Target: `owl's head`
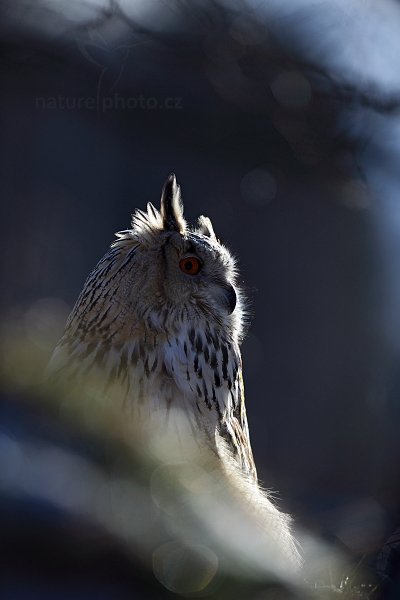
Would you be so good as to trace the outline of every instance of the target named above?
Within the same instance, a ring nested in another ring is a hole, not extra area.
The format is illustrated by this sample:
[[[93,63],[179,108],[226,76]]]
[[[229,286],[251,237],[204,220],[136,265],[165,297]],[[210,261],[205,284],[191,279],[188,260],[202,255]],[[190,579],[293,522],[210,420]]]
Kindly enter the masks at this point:
[[[180,190],[172,173],[165,183],[162,191],[160,211],[149,202],[146,211],[137,210],[133,215],[131,229],[119,232],[108,254],[102,259],[89,277],[82,295],[90,299],[90,289],[98,290],[98,283],[103,282],[101,293],[94,292],[93,300],[98,300],[97,309],[100,315],[109,302],[118,307],[118,320],[132,323],[131,330],[140,328],[140,324],[148,328],[169,333],[177,332],[182,323],[194,325],[205,319],[212,325],[217,326],[227,334],[237,339],[242,335],[243,303],[241,292],[237,285],[235,263],[231,254],[216,238],[211,222],[207,217],[200,216],[195,227],[189,227],[184,218]],[[81,312],[80,319],[87,320]]]

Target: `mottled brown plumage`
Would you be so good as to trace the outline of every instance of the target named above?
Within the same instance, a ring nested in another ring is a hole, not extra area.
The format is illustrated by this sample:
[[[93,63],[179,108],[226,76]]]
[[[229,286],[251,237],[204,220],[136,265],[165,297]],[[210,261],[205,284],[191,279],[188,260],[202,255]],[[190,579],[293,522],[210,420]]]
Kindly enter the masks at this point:
[[[242,337],[244,317],[243,296],[238,286],[235,262],[230,253],[217,239],[209,218],[200,217],[196,228],[189,228],[184,219],[180,191],[172,174],[163,187],[160,212],[148,203],[147,212],[135,211],[131,229],[117,233],[117,239],[89,276],[68,320],[65,332],[54,353],[50,367],[53,376],[63,375],[77,380],[89,377],[96,379],[105,394],[116,381],[119,391],[119,400],[128,414],[136,423],[150,424],[153,415],[165,414],[165,426],[171,427],[169,413],[183,415],[200,447],[205,445],[218,457],[228,472],[234,470],[242,479],[247,495],[254,495],[269,513],[277,529],[277,536],[285,539],[287,554],[297,559],[297,550],[289,532],[288,521],[259,490],[249,436],[244,398],[241,355],[239,347]]]

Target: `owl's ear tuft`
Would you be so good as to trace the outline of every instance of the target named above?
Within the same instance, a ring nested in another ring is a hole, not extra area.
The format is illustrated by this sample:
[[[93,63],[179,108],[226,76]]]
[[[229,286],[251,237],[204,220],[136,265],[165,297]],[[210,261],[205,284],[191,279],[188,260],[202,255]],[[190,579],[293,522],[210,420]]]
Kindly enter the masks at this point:
[[[186,223],[183,214],[183,206],[181,198],[180,188],[176,181],[175,173],[171,173],[164,184],[161,197],[161,207],[160,211],[163,222],[164,230],[175,231],[180,233],[184,233],[186,229]]]
[[[216,240],[216,237],[211,221],[208,217],[201,215],[198,219],[197,224],[199,233],[200,233],[207,236],[211,238],[215,238]]]

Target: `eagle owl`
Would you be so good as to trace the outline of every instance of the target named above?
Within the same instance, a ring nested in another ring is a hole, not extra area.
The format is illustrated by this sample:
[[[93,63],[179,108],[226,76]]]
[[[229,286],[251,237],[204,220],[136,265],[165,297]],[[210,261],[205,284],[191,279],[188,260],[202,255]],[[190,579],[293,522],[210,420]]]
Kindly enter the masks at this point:
[[[200,440],[223,462],[228,462],[242,475],[244,484],[258,490],[256,470],[251,449],[244,399],[240,348],[244,319],[244,299],[237,281],[235,262],[231,254],[216,238],[210,219],[200,216],[195,228],[188,227],[184,218],[180,191],[173,173],[163,186],[160,211],[149,202],[146,212],[137,210],[133,216],[131,229],[119,232],[111,247],[90,274],[67,322],[65,332],[52,357],[49,370],[54,374],[62,373],[75,378],[95,373],[105,388],[117,380],[125,410],[138,422],[148,422],[154,413],[176,409],[187,416],[194,437]],[[298,557],[290,532],[287,518],[263,495],[264,508],[272,514],[280,537],[286,540],[288,555]]]

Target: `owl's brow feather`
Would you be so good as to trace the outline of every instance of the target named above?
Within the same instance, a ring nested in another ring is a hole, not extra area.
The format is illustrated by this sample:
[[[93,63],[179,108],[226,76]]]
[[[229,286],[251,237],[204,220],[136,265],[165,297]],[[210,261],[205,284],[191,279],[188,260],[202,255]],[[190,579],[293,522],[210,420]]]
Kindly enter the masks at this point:
[[[166,264],[167,260],[166,253],[166,246],[168,245],[169,241],[167,238],[162,244],[160,248],[161,249],[161,253],[164,264]]]
[[[197,234],[193,233],[188,233],[186,237],[188,241],[187,248],[186,248],[188,252],[196,252],[198,246],[200,246],[204,249],[209,252],[215,253],[215,249],[212,243],[206,238],[201,237]]]
[[[196,248],[194,244],[191,242],[190,241],[188,245],[187,243],[185,250],[186,249],[187,252],[196,252]]]

